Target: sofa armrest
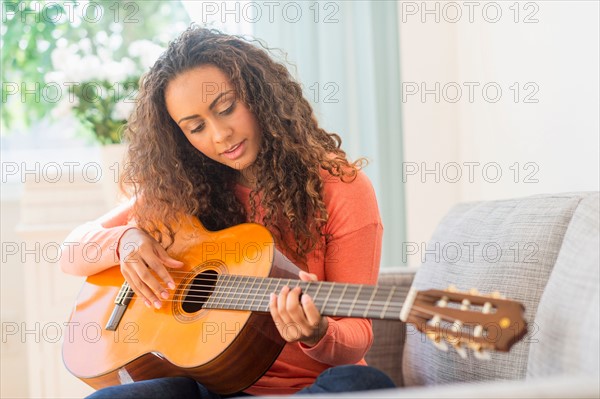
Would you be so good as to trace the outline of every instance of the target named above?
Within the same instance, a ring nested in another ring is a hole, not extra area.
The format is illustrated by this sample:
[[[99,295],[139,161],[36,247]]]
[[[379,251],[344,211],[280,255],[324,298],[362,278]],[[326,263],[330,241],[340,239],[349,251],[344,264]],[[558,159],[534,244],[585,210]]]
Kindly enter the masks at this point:
[[[382,320],[373,320],[374,343],[365,357],[368,364],[381,370],[388,374],[396,384],[398,386],[403,386],[402,367],[402,356],[406,333],[406,324],[400,321]],[[395,268],[382,269],[378,281],[378,285],[383,286],[397,286],[397,292],[402,293],[402,300],[404,300],[411,286],[417,267],[399,267]]]

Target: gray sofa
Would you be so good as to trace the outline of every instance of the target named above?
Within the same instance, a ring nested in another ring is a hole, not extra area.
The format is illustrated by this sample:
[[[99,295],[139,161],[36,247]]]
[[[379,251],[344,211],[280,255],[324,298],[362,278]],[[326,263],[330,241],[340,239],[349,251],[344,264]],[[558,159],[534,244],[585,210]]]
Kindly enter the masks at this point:
[[[368,363],[387,372],[400,388],[396,389],[346,394],[342,397],[402,398],[417,397],[581,397],[598,398],[600,392],[599,383],[599,213],[600,196],[597,192],[535,195],[524,198],[459,204],[452,209],[439,224],[427,246],[424,262],[416,269],[407,268],[382,271],[379,281],[380,285],[397,285],[406,293],[411,285],[419,290],[431,288],[446,289],[450,283],[463,291],[476,288],[483,294],[497,290],[506,296],[524,303],[529,333],[508,352],[492,352],[490,360],[478,360],[471,351],[463,360],[451,346],[447,352],[441,351],[411,325],[393,321],[374,321],[375,342],[367,357]]]
[[[492,352],[490,360],[478,360],[471,351],[464,359],[451,347],[445,352],[439,350],[413,326],[399,321],[373,321],[375,341],[367,356],[368,363],[385,371],[399,385],[396,389],[325,395],[310,395],[311,399],[326,398],[598,398],[600,394],[599,364],[600,296],[600,196],[598,192],[579,193],[547,194],[515,199],[466,203],[455,206],[440,222],[422,255],[424,262],[417,268],[400,267],[381,271],[379,285],[396,286],[405,296],[411,286],[422,291],[430,288],[445,289],[451,284],[463,292],[476,287],[483,295],[498,291],[507,297],[524,303],[529,333],[508,352]]]

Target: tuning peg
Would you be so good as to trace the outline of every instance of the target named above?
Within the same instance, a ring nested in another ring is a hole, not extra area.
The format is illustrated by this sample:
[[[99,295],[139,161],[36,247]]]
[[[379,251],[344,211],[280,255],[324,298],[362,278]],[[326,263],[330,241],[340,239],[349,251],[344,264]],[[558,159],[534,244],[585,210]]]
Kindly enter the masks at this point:
[[[459,356],[463,359],[466,359],[467,357],[467,351],[463,346],[459,345],[455,345],[454,348]]]
[[[447,289],[448,292],[458,292],[458,291],[457,287],[454,284],[450,284]]]
[[[475,288],[471,288],[469,291],[469,294],[474,295],[480,295],[479,291]]]
[[[468,344],[468,348],[472,350],[474,355],[476,359],[481,360],[489,360],[490,356],[489,351],[485,350],[482,344],[472,342]]]
[[[490,296],[495,299],[503,299],[507,298],[498,291],[493,291]]]
[[[440,316],[436,314],[427,322],[428,325],[433,326],[439,326],[441,323],[441,318]]]
[[[460,309],[464,311],[464,310],[468,310],[471,303],[468,299],[463,299],[461,305]]]
[[[473,353],[476,359],[481,360],[490,360],[491,358],[489,351],[484,350],[480,348],[479,350],[474,350]]]
[[[473,334],[474,337],[481,337],[483,334],[483,326],[479,324],[474,327]]]
[[[444,308],[445,307],[448,305],[448,300],[449,300],[448,296],[444,296],[439,300],[437,301],[436,306]]]
[[[440,335],[434,332],[427,332],[426,335],[432,342],[436,347],[438,349],[445,352],[449,349],[445,341],[441,340]]]
[[[482,313],[484,314],[488,314],[490,313],[493,306],[492,305],[490,302],[485,302],[482,308]]]

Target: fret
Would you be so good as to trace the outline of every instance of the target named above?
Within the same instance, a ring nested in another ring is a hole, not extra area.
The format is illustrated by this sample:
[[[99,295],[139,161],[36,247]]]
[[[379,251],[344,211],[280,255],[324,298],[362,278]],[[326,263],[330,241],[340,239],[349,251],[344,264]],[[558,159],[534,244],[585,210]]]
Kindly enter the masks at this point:
[[[217,280],[215,281],[215,285],[213,290],[208,297],[203,306],[203,307],[208,309],[212,308],[212,306],[213,298],[217,296],[218,292],[219,284],[219,280],[220,276],[217,276]]]
[[[339,294],[339,299],[337,304],[333,312],[333,316],[337,316],[339,307],[343,300],[347,289],[348,288],[348,284],[345,284],[343,289],[340,295]]]
[[[367,303],[363,316],[364,317],[366,318],[368,314],[369,310],[371,306],[372,301],[375,296],[377,292],[378,287],[376,285],[374,288],[373,286],[373,291],[371,296]]]
[[[346,315],[348,311],[352,304],[352,300],[354,297],[356,292],[359,288],[358,284],[345,283],[342,292],[342,300],[339,307],[336,311],[336,316],[342,317]]]
[[[231,284],[228,291],[226,299],[223,304],[223,309],[231,309],[231,304],[232,302],[235,298],[237,292],[239,276],[237,275],[233,275],[231,279],[230,278]]]
[[[389,314],[388,318],[393,319],[398,319],[401,312],[402,306],[403,308],[403,303],[401,300],[408,293],[399,292],[397,288],[399,287],[395,287],[396,291],[394,297],[395,297],[392,301],[391,305],[387,311]]]
[[[258,289],[257,292],[253,293],[252,301],[251,302],[249,308],[251,310],[259,310],[254,308],[254,303],[258,294]],[[254,278],[253,277],[252,284],[250,287],[250,292],[253,290],[257,280],[258,279]]]
[[[393,285],[388,296],[386,300],[385,304],[381,313],[380,316],[381,319],[384,319],[386,311],[389,306],[392,296],[393,298],[394,291],[396,287],[394,286]]]
[[[270,278],[266,280],[268,283],[266,287],[263,291],[264,292],[263,296],[263,300],[265,295],[267,296],[267,299],[265,307],[265,312],[269,312],[270,294],[272,292],[269,288],[271,284],[271,283],[275,280]],[[260,285],[262,289],[262,285],[265,280],[263,280]],[[261,301],[261,305],[262,307],[262,303]]]
[[[330,296],[335,286],[335,283],[328,283],[332,286],[331,287],[322,305],[322,307],[320,311],[321,314],[324,314],[325,309]]]
[[[242,276],[239,285],[236,290],[236,302],[235,309],[240,310],[247,310],[246,305],[247,307],[246,301],[248,296],[246,291],[247,289],[248,280],[248,276]],[[242,304],[240,306],[240,300],[242,300]],[[242,290],[238,293],[238,289]],[[242,284],[243,282],[243,286],[242,288]]]
[[[284,285],[283,283],[283,279],[280,279],[279,278],[275,279],[275,281],[276,283],[273,292],[278,296],[281,289],[280,290],[280,285]]]
[[[228,306],[228,309],[236,309],[236,305],[233,305],[233,300],[238,299],[239,302],[238,290],[240,285],[240,280],[244,277],[237,275],[234,277],[234,281],[232,285],[233,290],[229,292],[232,294],[228,296],[229,302],[225,305]]]
[[[219,309],[221,308],[223,299],[224,296],[227,291],[227,285],[229,281],[230,277],[230,275],[223,275],[219,276],[220,281],[221,279],[219,290],[219,295],[215,297],[214,306],[214,308]]]
[[[318,301],[318,296],[319,292],[322,287],[323,282],[321,281],[319,281],[318,284],[317,289],[314,295],[312,296],[316,306],[317,299]]]
[[[348,317],[352,316],[353,315],[353,311],[355,307],[357,300],[363,287],[364,286],[360,285],[354,298],[352,302],[348,313]]]

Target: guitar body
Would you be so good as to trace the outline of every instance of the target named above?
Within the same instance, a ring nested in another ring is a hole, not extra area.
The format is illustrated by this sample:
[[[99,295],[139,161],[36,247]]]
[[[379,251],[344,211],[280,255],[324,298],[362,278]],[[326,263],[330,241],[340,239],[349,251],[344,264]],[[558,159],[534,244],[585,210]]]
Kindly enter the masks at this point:
[[[215,232],[208,232],[195,217],[178,227],[175,241],[167,253],[186,264],[182,269],[172,269],[171,273],[177,287],[164,302],[161,309],[149,308],[138,297],[133,296],[116,329],[112,331],[105,328],[115,307],[115,300],[124,281],[118,265],[86,279],[74,306],[68,325],[63,346],[63,360],[69,371],[95,389],[136,381],[169,376],[186,376],[196,379],[212,391],[224,394],[239,392],[251,385],[270,368],[285,345],[268,313],[231,310],[206,309],[193,300],[196,286],[203,283],[195,279],[225,274],[245,276],[297,278],[297,269],[275,249],[272,237],[266,228],[256,224],[244,224]]]
[[[269,294],[286,285],[300,287],[303,293],[310,295],[322,316],[353,317],[404,321],[413,324],[439,348],[447,350],[446,340],[465,358],[467,349],[472,349],[477,359],[486,358],[488,350],[507,351],[527,333],[523,304],[502,297],[499,293],[480,295],[476,292],[462,293],[455,289],[418,291],[411,289],[405,299],[403,292],[392,286],[385,287],[333,282],[301,282],[298,278],[298,268],[276,250],[273,239],[268,230],[257,224],[243,224],[215,232],[208,232],[196,218],[182,218],[173,243],[166,250],[174,258],[183,262],[185,267],[170,271],[176,285],[161,309],[149,308],[127,288],[118,265],[87,278],[77,299],[66,330],[63,346],[63,361],[71,373],[96,389],[142,380],[172,376],[185,376],[195,379],[214,392],[225,395],[243,391],[261,377],[273,364],[285,345],[269,313]]]

